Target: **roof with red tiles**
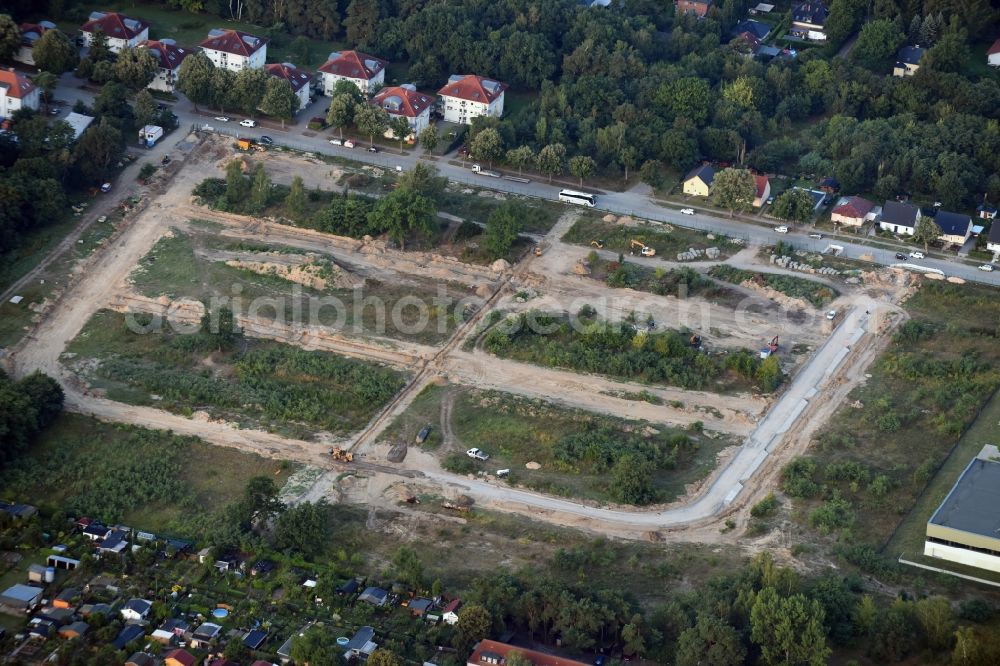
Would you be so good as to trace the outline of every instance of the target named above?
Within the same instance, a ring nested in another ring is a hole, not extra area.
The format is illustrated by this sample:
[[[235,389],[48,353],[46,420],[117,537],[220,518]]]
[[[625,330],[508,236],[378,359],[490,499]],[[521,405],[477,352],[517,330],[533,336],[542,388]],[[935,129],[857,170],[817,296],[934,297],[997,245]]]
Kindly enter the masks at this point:
[[[201,48],[229,53],[246,57],[250,57],[268,43],[267,39],[254,36],[244,32],[228,29],[214,29],[209,32],[209,36],[199,44]]]
[[[396,115],[401,115],[411,118],[417,118],[433,104],[435,98],[428,94],[417,92],[411,85],[405,84],[402,86],[393,86],[384,88],[377,93],[372,100],[373,104],[381,107],[391,114]]]
[[[151,25],[142,19],[134,19],[116,12],[93,12],[88,20],[80,29],[84,32],[93,32],[99,29],[110,38],[130,40],[139,35]]]
[[[525,657],[535,666],[588,666],[583,662],[574,660],[490,640],[484,638],[476,647],[473,653],[469,658],[467,663],[471,665],[496,666],[503,664],[511,652],[518,652]]]
[[[852,196],[847,199],[844,203],[836,207],[831,213],[845,217],[854,218],[863,218],[873,209],[875,204],[872,202],[860,197]]]
[[[349,78],[369,80],[377,76],[388,65],[386,61],[367,54],[352,50],[331,53],[329,59],[320,67],[318,71]]]
[[[293,91],[298,92],[301,88],[309,83],[312,77],[309,73],[300,70],[290,63],[275,64],[265,64],[265,69],[270,75],[285,79],[291,84]]]
[[[146,40],[137,45],[141,48],[147,48],[157,58],[160,68],[170,70],[178,68],[184,59],[191,54],[190,50],[178,46],[171,40]]]
[[[489,104],[499,97],[509,87],[505,83],[475,75],[453,75],[447,84],[438,91],[440,95],[458,98],[480,103]]]
[[[21,99],[31,93],[36,87],[27,77],[11,69],[0,69],[0,89],[4,89],[4,94],[8,97]]]

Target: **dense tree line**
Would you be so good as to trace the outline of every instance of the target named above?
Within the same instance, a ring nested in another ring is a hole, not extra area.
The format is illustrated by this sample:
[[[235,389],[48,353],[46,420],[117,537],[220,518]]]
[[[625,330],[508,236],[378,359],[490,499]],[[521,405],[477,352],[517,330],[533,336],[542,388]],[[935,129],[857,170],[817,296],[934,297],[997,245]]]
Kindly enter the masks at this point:
[[[14,459],[26,450],[34,438],[58,416],[63,406],[63,391],[57,382],[46,375],[37,372],[18,380],[12,379],[0,369],[0,466]]]

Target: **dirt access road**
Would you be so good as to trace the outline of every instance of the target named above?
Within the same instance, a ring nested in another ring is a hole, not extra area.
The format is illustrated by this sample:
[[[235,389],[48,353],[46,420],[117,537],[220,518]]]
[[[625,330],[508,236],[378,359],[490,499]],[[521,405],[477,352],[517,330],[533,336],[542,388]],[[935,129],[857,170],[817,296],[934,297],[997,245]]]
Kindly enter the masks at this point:
[[[818,404],[833,404],[834,389],[850,383],[841,375],[845,359],[867,357],[858,350],[875,346],[878,339],[872,318],[864,311],[878,312],[879,301],[859,294],[853,307],[827,341],[798,374],[765,417],[757,424],[746,444],[701,485],[700,492],[686,503],[644,511],[597,506],[561,499],[485,481],[457,476],[422,465],[420,452],[413,452],[405,464],[419,469],[388,467],[364,454],[357,466],[384,487],[396,481],[436,486],[445,494],[466,493],[482,506],[614,535],[640,537],[652,532],[673,534],[677,539],[718,540],[718,527],[707,528],[753,493],[740,492],[758,470],[775,471],[773,462],[793,441],[788,434],[810,425],[803,422]],[[274,457],[333,467],[324,456],[325,444],[295,440],[268,433],[237,429],[228,424],[179,416],[150,408],[133,407],[94,396],[61,366],[59,356],[96,310],[111,303],[134,266],[172,224],[182,224],[191,187],[207,173],[191,167],[180,172],[173,186],[132,222],[116,242],[100,249],[96,264],[77,281],[29,338],[25,339],[12,356],[15,375],[38,369],[60,378],[66,388],[69,408],[101,418],[196,435],[215,443]],[[545,274],[545,263],[532,255],[505,275],[477,315],[462,325],[452,339],[437,351],[407,388],[354,441],[363,455],[394,416],[406,408],[424,385],[450,372],[473,384],[507,387],[507,381],[490,383],[501,368],[517,386],[531,385],[539,369],[459,351],[459,344],[474,331],[479,320],[517,283],[533,271]],[[573,377],[572,381],[596,404],[602,391],[620,390],[621,384],[597,377]],[[212,144],[202,144],[190,156],[190,167],[211,158]],[[549,387],[531,389],[556,395],[568,389],[567,380],[558,379]],[[318,489],[331,487],[332,473],[317,481]],[[604,407],[620,408],[621,400],[607,396]],[[744,405],[749,424],[759,404]],[[727,402],[729,397],[711,396],[717,404]],[[386,498],[371,496],[372,503],[385,502]],[[554,232],[547,241],[560,243]]]

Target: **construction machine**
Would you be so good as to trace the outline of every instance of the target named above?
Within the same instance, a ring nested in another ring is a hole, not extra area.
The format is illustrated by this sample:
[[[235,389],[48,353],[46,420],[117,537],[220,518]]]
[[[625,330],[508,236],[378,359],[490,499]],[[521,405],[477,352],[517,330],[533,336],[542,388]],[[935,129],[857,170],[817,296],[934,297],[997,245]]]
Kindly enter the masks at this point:
[[[777,352],[779,345],[779,339],[778,335],[775,335],[768,345],[760,350],[760,358],[765,359]]]
[[[696,334],[691,334],[689,341],[691,347],[697,349],[701,348],[702,341],[702,337]]]
[[[342,462],[353,462],[353,453],[338,447],[329,449],[329,454],[335,461]]]
[[[655,248],[646,245],[642,242],[635,239],[630,239],[630,254],[635,254],[636,250],[640,252],[641,256],[648,257],[655,256],[656,252]]]
[[[598,249],[603,249],[604,247],[604,243],[603,239],[595,239],[590,242],[590,245]]]

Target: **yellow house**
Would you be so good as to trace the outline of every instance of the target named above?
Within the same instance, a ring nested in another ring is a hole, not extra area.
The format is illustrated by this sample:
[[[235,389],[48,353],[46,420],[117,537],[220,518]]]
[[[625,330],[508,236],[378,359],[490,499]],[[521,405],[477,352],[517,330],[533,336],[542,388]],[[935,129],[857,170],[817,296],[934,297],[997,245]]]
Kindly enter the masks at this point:
[[[684,194],[695,196],[708,197],[710,193],[712,183],[714,179],[714,171],[709,165],[703,165],[694,169],[685,176],[683,183],[683,190]]]

